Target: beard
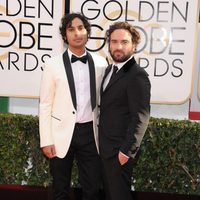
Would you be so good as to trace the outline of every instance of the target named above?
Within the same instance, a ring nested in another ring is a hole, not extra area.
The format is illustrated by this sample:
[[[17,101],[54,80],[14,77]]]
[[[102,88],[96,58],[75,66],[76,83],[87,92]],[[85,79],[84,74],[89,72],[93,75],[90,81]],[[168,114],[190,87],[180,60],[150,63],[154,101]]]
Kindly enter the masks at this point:
[[[118,63],[124,62],[128,60],[133,54],[133,52],[132,51],[127,53],[126,55],[124,52],[118,50],[111,52],[109,49],[109,52],[113,60],[114,61]],[[119,53],[122,55],[117,54]]]

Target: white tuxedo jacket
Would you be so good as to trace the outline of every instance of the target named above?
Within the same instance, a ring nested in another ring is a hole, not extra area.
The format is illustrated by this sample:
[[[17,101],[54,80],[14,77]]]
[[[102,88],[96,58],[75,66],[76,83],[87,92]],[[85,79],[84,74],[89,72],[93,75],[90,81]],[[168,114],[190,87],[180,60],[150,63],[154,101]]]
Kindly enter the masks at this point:
[[[62,158],[67,154],[71,141],[76,121],[76,98],[74,82],[71,66],[67,51],[66,49],[65,53],[49,59],[45,63],[44,70],[42,76],[40,92],[39,116],[40,132],[40,146],[42,147],[50,145],[55,145],[56,153],[57,157]],[[98,151],[98,142],[97,125],[96,127],[97,119],[97,99],[99,99],[100,90],[100,86],[103,76],[104,70],[107,65],[106,61],[103,57],[93,54],[89,54],[88,62],[89,66],[90,77],[91,97],[91,101],[93,112],[94,136],[96,144]]]

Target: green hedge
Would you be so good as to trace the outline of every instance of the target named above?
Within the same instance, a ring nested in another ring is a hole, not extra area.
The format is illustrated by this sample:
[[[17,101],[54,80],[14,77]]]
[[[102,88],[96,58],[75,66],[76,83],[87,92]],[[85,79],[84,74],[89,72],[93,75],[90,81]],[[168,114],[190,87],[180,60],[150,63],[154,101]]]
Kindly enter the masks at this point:
[[[47,186],[50,182],[49,168],[48,161],[43,155],[39,146],[39,126],[38,117],[24,115],[4,114],[0,114],[0,176],[0,184],[19,184],[38,185],[38,186],[42,185]]]
[[[136,177],[136,181],[135,186],[136,190],[149,191],[154,191],[168,193],[193,194],[200,195],[200,124],[198,123],[191,122],[187,120],[177,121],[179,120],[157,119],[151,119],[149,126],[144,138],[142,145],[141,144],[142,153],[134,170],[134,177]]]
[[[183,121],[151,118],[150,123],[141,146],[141,153],[135,165],[133,173],[133,186],[136,191],[143,191],[169,193],[189,194],[200,195],[200,124],[184,120]],[[39,146],[38,117],[33,116],[9,114],[0,114],[0,184],[23,184],[41,186],[47,186],[51,184],[51,178],[49,172],[49,162],[43,155]],[[72,183],[74,187],[78,187],[78,181],[76,167],[73,173]]]

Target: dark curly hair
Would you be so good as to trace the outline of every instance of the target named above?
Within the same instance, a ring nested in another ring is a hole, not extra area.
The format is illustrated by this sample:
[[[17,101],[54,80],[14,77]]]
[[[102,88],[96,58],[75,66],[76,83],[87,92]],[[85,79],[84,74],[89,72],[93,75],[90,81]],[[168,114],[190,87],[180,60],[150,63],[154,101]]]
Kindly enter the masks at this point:
[[[114,24],[110,25],[108,30],[106,31],[105,36],[107,42],[109,43],[110,41],[110,37],[113,32],[118,29],[124,29],[130,32],[130,33],[132,37],[132,42],[137,46],[140,42],[140,36],[139,32],[135,29],[136,28],[127,22],[115,22]]]
[[[87,30],[88,36],[89,37],[91,33],[91,26],[88,20],[80,13],[73,13],[69,14],[66,14],[61,20],[61,26],[59,27],[60,33],[62,37],[62,38],[67,45],[68,43],[68,41],[66,35],[66,29],[71,26],[72,22],[75,18],[79,18],[82,21],[85,28]]]

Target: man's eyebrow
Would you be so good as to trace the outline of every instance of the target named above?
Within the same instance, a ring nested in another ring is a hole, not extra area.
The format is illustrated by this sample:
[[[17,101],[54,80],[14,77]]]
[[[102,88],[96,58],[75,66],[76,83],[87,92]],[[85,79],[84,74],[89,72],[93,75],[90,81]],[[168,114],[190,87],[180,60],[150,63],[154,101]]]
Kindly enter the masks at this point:
[[[77,26],[80,27],[84,27],[84,25],[80,24],[82,25]]]
[[[71,25],[66,28],[75,28],[75,27]],[[84,27],[84,25],[79,25],[76,27],[81,28],[79,27]]]

